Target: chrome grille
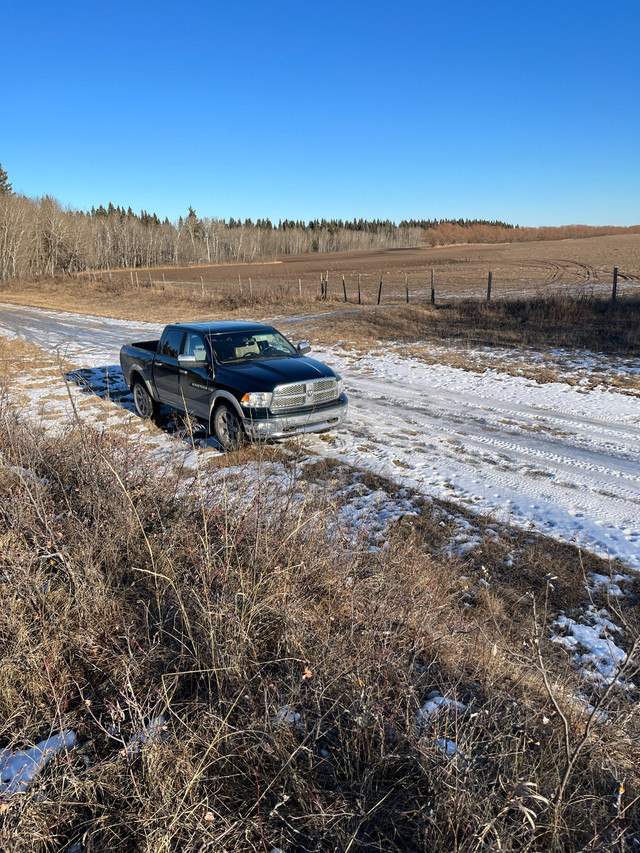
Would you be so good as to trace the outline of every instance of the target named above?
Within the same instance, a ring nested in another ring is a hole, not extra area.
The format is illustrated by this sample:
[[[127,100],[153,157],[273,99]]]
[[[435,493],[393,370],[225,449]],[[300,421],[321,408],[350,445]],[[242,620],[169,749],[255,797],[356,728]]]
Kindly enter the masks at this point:
[[[339,397],[338,381],[334,378],[324,378],[302,383],[294,383],[276,386],[271,407],[272,412],[314,406],[328,402]]]

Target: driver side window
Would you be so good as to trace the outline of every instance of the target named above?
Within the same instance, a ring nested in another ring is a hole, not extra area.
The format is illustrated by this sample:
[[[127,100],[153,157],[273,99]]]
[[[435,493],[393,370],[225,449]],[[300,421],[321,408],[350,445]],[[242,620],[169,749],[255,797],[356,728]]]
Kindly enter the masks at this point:
[[[186,335],[184,340],[182,354],[195,356],[197,361],[202,362],[208,361],[208,352],[204,340],[201,335],[189,332]]]

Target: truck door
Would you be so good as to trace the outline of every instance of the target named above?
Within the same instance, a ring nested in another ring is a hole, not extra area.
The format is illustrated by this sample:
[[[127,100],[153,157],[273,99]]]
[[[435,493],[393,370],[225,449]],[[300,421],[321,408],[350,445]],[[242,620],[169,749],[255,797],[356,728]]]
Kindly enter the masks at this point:
[[[198,333],[187,332],[183,342],[181,354],[195,356],[197,360],[195,364],[180,364],[179,379],[180,394],[184,399],[184,404],[189,412],[206,422],[209,416],[210,402],[211,396],[215,386],[212,376],[211,367],[212,363],[211,354],[203,336]]]
[[[186,330],[182,329],[169,327],[164,332],[158,348],[153,367],[154,380],[157,393],[161,401],[172,407],[183,408],[180,391],[179,380],[178,356]]]

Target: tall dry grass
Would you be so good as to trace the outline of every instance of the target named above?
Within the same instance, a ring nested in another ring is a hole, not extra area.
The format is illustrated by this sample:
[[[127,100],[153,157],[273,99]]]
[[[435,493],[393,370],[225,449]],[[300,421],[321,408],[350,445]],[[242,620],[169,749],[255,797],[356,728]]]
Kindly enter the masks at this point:
[[[426,305],[398,305],[310,320],[308,326],[326,341],[340,341],[369,348],[384,340],[398,342],[432,341],[440,344],[447,341],[502,347],[515,347],[587,349],[609,354],[640,355],[640,298],[625,298],[613,303],[609,300],[553,295],[543,298],[487,301],[477,300],[459,300],[436,306]]]
[[[572,701],[581,687],[569,662],[547,639],[553,614],[580,605],[585,572],[602,564],[584,565],[577,551],[509,530],[499,540],[490,521],[480,523],[481,542],[464,560],[446,547],[454,523],[445,508],[427,504],[419,516],[404,518],[390,530],[387,547],[372,551],[365,536],[346,536],[337,499],[318,467],[274,490],[273,470],[257,449],[246,451],[246,471],[186,474],[140,455],[137,445],[78,424],[53,437],[24,420],[5,396],[0,412],[0,639],[0,746],[21,749],[61,730],[76,731],[78,747],[57,757],[25,793],[0,802],[0,847],[10,851],[106,850],[139,851],[435,851],[632,849],[640,831],[636,708],[617,687],[606,698],[607,724],[585,728],[590,716]],[[131,750],[130,741],[163,716],[163,734]],[[418,712],[435,691],[450,703],[425,718]],[[578,752],[559,802],[558,788],[586,730],[589,743]],[[561,578],[551,592],[545,576],[552,571]],[[538,598],[538,621],[534,624],[531,594]]]

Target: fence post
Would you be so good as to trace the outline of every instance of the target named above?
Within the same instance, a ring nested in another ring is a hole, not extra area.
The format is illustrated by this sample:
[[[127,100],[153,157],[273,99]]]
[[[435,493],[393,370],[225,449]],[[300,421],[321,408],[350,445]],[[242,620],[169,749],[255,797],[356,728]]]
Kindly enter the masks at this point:
[[[252,280],[250,276],[248,279],[249,285],[250,297],[253,297]]]
[[[408,305],[409,301],[409,293],[408,280],[407,273],[404,274],[405,284],[406,302]]]
[[[435,272],[434,268],[431,268],[431,300],[430,298],[431,305],[435,305]]]
[[[149,280],[150,286],[153,286],[152,276],[151,274],[151,270],[149,270]]]
[[[488,303],[491,299],[492,277],[492,271],[489,271],[488,276],[487,291],[487,295],[486,300]]]
[[[136,270],[135,275],[136,283],[136,287],[139,287],[139,283],[138,274]]]
[[[361,304],[361,275],[362,274],[358,273],[358,304]]]
[[[347,294],[344,273],[342,276],[342,282],[344,298],[344,301],[346,304],[347,300]]]
[[[133,287],[133,272],[134,271],[130,270],[130,274],[131,284]]]
[[[162,274],[163,284],[163,289],[166,284],[165,275],[164,271]]]
[[[204,285],[203,278],[204,277],[200,276],[201,284],[201,298],[204,299]]]
[[[302,297],[302,285],[300,277],[298,280],[298,284],[299,296]]]
[[[381,276],[380,280],[379,289],[378,293],[377,304],[380,305],[382,289],[383,281]]]
[[[613,272],[613,277],[612,294],[611,298],[612,302],[616,302],[617,294],[618,267],[614,267]]]

